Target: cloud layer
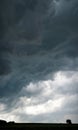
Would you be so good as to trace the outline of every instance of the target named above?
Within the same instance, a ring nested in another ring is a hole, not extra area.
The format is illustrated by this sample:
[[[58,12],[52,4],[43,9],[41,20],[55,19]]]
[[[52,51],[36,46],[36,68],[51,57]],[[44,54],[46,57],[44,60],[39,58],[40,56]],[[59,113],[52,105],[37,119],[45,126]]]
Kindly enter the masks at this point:
[[[77,83],[78,85],[77,79],[78,73],[77,75],[78,67],[78,36],[78,1],[76,0],[35,0],[3,0],[0,4],[0,63],[0,109],[1,113],[0,117],[10,120],[22,121],[23,123],[26,119],[26,122],[32,121],[33,122],[39,121],[40,122],[55,122],[63,121],[64,117],[68,117],[68,114],[76,123],[76,119],[78,122],[78,117],[75,118],[75,116],[78,112],[77,110],[78,104],[77,105],[78,92]],[[59,111],[61,116],[58,115]],[[21,104],[24,106],[21,108]],[[9,103],[9,108],[7,107]],[[9,118],[6,117],[9,115]],[[53,117],[51,115],[52,113]],[[23,108],[23,113],[22,111]],[[26,116],[21,116],[24,115]]]

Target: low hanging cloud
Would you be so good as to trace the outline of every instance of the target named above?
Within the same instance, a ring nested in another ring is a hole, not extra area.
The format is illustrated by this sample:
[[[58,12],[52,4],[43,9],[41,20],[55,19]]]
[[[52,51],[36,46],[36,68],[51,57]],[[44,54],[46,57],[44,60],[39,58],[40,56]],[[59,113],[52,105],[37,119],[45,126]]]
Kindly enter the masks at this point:
[[[59,122],[59,118],[62,122],[65,116],[71,115],[73,120],[75,116],[78,112],[77,109],[77,102],[78,94],[77,96],[78,91],[77,84],[78,84],[77,79],[78,73],[77,75],[78,67],[78,50],[77,52],[78,46],[78,1],[76,0],[36,0],[3,0],[0,4],[0,62],[0,113],[0,117],[9,120],[24,121],[24,118],[28,122],[32,120],[33,123],[37,121],[42,122],[55,122],[54,117],[50,117],[50,113],[58,115],[56,122]],[[61,116],[59,116],[57,111],[60,111]],[[21,118],[24,113],[27,117],[23,116],[23,118]],[[45,120],[45,116],[49,120]],[[21,106],[21,104],[23,104],[22,109]],[[73,108],[70,110],[70,106]],[[18,103],[15,102],[15,98],[16,100]],[[21,108],[24,112],[22,113]],[[17,105],[19,107],[16,109]],[[10,116],[7,118],[8,114]],[[52,108],[51,110],[51,106],[53,106]],[[42,115],[44,115],[42,119]],[[9,104],[9,109],[8,107]]]

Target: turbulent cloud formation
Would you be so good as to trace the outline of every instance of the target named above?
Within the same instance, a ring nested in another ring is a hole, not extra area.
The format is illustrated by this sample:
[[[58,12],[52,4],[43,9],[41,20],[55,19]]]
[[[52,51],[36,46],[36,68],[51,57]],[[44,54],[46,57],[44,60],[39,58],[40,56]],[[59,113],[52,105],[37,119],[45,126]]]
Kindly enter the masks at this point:
[[[14,120],[24,122],[64,122],[67,117],[72,118],[73,122],[78,122],[78,105],[77,101],[78,97],[78,86],[77,88],[78,81],[77,76],[78,78],[78,50],[77,52],[78,46],[78,0],[16,0],[4,0],[0,2],[0,118],[8,120]]]

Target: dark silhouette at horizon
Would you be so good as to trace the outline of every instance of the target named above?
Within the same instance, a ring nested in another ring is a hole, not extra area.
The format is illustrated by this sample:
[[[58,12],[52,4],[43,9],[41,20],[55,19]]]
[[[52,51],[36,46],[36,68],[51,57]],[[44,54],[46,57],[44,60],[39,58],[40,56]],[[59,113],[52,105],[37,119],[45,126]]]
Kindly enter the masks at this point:
[[[66,122],[68,124],[72,124],[72,121],[69,119],[67,119]]]
[[[69,118],[68,120],[67,118],[66,123],[19,123],[12,121],[6,122],[8,121],[2,120],[0,120],[0,130],[5,130],[3,129],[8,130],[10,127],[10,129],[15,130],[24,129],[22,130],[26,129],[24,130],[28,129],[32,129],[32,128],[36,130],[39,129],[41,130],[46,129],[50,130],[53,129],[63,128],[64,130],[64,128],[75,129],[75,130],[78,129],[78,124],[72,124],[71,120]]]
[[[18,123],[14,121],[12,121],[6,122],[8,121],[4,120],[1,119],[0,121],[0,125],[11,124],[17,123],[16,124]],[[72,124],[72,123],[71,119],[67,119],[66,121],[66,124]],[[45,123],[48,124],[60,124],[58,123]],[[39,123],[34,123],[37,124]],[[65,124],[65,123],[61,123],[64,124]],[[30,122],[29,124],[31,124]],[[34,124],[33,122],[32,124]],[[42,122],[41,124],[43,124]],[[22,122],[22,124],[23,124],[23,123]],[[27,124],[27,123],[26,122],[26,124]]]

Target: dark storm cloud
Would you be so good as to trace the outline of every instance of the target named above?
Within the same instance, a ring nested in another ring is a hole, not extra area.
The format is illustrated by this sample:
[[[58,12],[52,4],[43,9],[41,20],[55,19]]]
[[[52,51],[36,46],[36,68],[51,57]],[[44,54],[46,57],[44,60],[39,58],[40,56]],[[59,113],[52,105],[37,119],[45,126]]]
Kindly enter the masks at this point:
[[[4,0],[0,2],[0,97],[8,97],[13,95],[20,91],[24,85],[26,85],[33,81],[34,82],[44,79],[45,75],[46,75],[51,72],[56,72],[56,71],[68,68],[69,69],[76,69],[78,64],[77,60],[72,58],[77,58],[78,56],[78,50],[77,52],[78,44],[77,46],[78,38],[78,24],[77,26],[78,20],[78,16],[77,18],[78,10],[78,3],[76,0],[72,1],[66,1],[65,6],[67,3],[67,9],[62,6],[64,1],[61,0],[57,2],[61,3],[57,7],[53,2],[53,0],[19,0]],[[67,13],[67,11],[68,7],[69,9]]]
[[[1,2],[1,21],[3,22],[1,22],[3,33],[4,31],[3,35],[5,35],[5,40],[4,38],[5,42],[7,40],[11,42],[15,41],[19,41],[22,39],[26,39],[30,41],[36,39],[40,31],[41,26],[42,26],[41,24],[43,20],[43,18],[46,13],[48,6],[48,5],[51,0],[47,1],[41,0],[43,1],[35,0],[31,0],[27,1],[29,0],[24,1],[26,0],[22,0],[18,1],[20,0],[15,1],[11,0],[12,1],[8,0],[7,2],[4,0],[5,1]],[[19,39],[20,37],[20,40]]]

